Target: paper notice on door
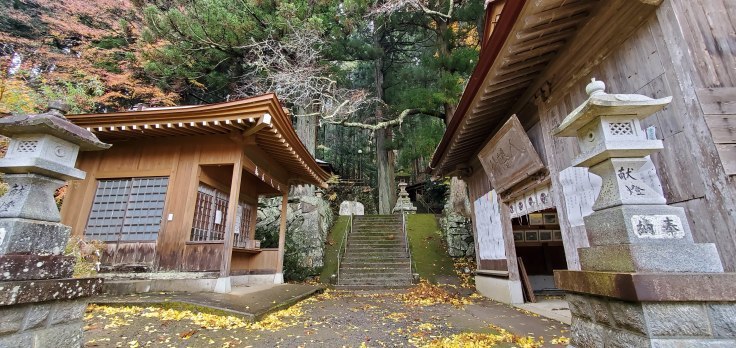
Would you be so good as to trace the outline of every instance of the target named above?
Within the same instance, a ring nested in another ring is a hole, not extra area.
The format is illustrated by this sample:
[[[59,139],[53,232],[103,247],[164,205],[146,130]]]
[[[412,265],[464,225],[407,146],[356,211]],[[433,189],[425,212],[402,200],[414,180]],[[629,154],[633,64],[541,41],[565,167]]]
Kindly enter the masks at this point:
[[[222,224],[222,220],[223,216],[222,211],[218,210],[216,210],[215,215],[215,224]]]

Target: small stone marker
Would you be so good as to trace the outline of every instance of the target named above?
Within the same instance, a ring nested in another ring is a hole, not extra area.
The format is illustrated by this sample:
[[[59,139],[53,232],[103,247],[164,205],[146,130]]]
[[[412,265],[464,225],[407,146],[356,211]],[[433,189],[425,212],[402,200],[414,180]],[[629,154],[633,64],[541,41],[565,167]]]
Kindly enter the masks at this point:
[[[87,305],[86,298],[101,291],[102,282],[101,278],[72,278],[74,258],[61,255],[69,239],[70,228],[59,223],[60,217],[53,193],[69,179],[83,179],[86,173],[74,168],[78,152],[105,149],[111,146],[101,142],[90,132],[69,122],[63,115],[66,106],[53,102],[46,113],[35,115],[10,116],[0,119],[0,133],[11,138],[5,158],[0,159],[0,168],[9,187],[8,192],[0,198],[0,347],[80,347],[82,343],[82,318]]]
[[[364,205],[357,201],[344,201],[340,204],[339,215],[343,216],[352,215],[364,215]]]
[[[393,213],[397,213],[406,212],[411,214],[416,213],[417,209],[410,200],[408,192],[406,191],[407,183],[402,181],[398,184],[399,188],[399,196],[397,200],[396,204],[392,211]]]
[[[602,187],[591,214],[584,219],[591,247],[579,249],[581,271],[555,271],[555,280],[558,287],[565,290],[572,314],[571,347],[717,347],[736,346],[736,274],[724,272],[716,247],[711,243],[694,243],[687,217],[683,208],[667,206],[665,198],[636,174],[639,168],[650,162],[648,155],[663,148],[663,143],[642,129],[639,121],[662,109],[671,102],[672,98],[653,99],[642,95],[606,94],[603,82],[594,80],[585,88],[590,98],[565,118],[554,132],[556,136],[577,137],[581,153],[573,162],[574,167],[587,167],[602,178]],[[725,237],[730,232],[722,231]]]

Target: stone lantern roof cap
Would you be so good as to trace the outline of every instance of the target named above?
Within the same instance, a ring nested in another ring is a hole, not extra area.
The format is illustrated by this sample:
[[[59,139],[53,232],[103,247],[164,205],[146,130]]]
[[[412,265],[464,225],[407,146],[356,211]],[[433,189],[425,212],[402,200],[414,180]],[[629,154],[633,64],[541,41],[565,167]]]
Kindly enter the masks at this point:
[[[629,116],[640,119],[644,119],[650,115],[661,110],[672,101],[672,96],[658,99],[654,99],[643,95],[635,94],[611,94],[605,93],[605,84],[593,78],[591,83],[587,85],[586,91],[589,95],[588,99],[566,117],[558,127],[553,130],[553,135],[563,137],[575,137],[579,129],[585,126],[599,116]]]
[[[67,109],[65,104],[57,102],[51,102],[47,112],[39,114],[21,115],[13,115],[0,118],[0,134],[10,137],[25,134],[48,134],[75,144],[79,146],[81,151],[91,151],[108,149],[112,145],[100,141],[94,134],[87,130],[68,121],[63,114]]]

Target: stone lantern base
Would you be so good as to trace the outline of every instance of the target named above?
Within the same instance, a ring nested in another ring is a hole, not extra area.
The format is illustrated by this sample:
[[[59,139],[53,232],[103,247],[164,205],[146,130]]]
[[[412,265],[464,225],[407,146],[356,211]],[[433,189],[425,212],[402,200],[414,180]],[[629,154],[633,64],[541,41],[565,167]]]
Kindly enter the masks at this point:
[[[651,273],[643,274],[578,271],[558,271],[555,275],[558,284],[566,284],[567,298],[573,319],[571,329],[571,346],[581,347],[736,347],[736,287],[736,274],[725,274]]]

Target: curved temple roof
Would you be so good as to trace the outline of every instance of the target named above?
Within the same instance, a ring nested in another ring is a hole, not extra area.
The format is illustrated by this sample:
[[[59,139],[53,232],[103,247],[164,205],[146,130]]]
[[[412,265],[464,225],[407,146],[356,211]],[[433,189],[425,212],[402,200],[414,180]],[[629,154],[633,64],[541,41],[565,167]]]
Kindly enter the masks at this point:
[[[274,93],[227,102],[213,104],[164,108],[146,108],[139,111],[131,111],[110,113],[66,115],[70,121],[93,132],[101,141],[113,142],[139,138],[210,135],[222,134],[223,135],[254,136],[259,146],[290,172],[306,179],[305,183],[314,184],[324,187],[330,175],[323,170],[301,142],[293,128],[290,118],[283,110]]]

